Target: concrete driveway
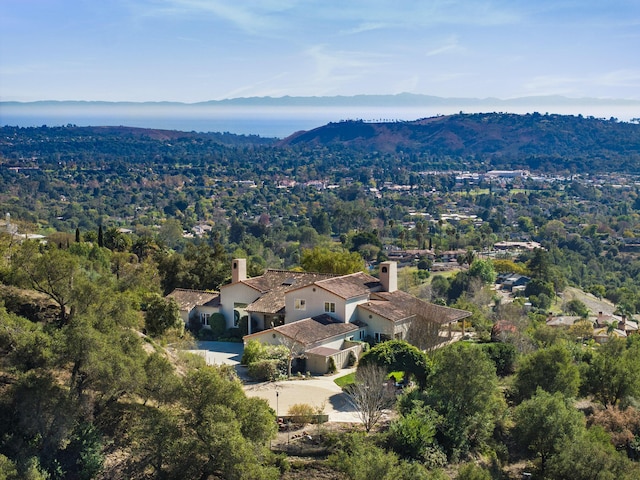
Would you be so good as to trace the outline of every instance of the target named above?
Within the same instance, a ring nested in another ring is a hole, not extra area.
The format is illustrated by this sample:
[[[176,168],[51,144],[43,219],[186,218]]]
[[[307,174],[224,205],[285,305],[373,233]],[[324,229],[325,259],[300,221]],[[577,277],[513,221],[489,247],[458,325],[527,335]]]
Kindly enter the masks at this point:
[[[203,356],[209,365],[239,365],[243,354],[244,347],[243,343],[208,341],[198,341],[196,350],[188,350],[191,352]]]
[[[339,386],[334,383],[334,379],[352,372],[354,368],[341,370],[336,374],[332,375],[316,376],[306,379],[295,379],[276,382],[253,382],[246,376],[246,368],[240,365],[244,347],[242,343],[201,341],[195,350],[190,350],[190,352],[203,356],[209,365],[221,365],[225,364],[235,366],[238,373],[244,384],[244,389],[247,396],[263,398],[278,415],[286,415],[291,405],[303,403],[318,408],[322,407],[323,413],[328,414],[330,422],[360,422],[355,409]]]
[[[346,422],[351,423],[360,421],[355,409],[339,386],[334,383],[334,379],[354,371],[354,369],[345,369],[334,375],[316,376],[306,379],[295,379],[276,382],[265,382],[245,385],[244,389],[247,396],[261,398],[267,401],[270,406],[279,415],[287,415],[289,409],[292,405],[301,403],[310,405],[316,408],[322,408],[323,413],[328,414],[330,422]]]

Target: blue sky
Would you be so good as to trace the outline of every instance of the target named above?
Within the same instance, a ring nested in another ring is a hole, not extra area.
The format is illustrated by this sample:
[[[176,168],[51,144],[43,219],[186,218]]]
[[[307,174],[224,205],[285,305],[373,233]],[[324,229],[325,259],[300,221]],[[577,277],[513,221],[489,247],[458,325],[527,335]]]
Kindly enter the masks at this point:
[[[144,101],[172,101],[191,102],[251,96],[311,96],[416,93],[448,97],[508,98],[537,95],[640,99],[640,0],[631,0],[277,0],[0,0],[0,101],[67,100]]]

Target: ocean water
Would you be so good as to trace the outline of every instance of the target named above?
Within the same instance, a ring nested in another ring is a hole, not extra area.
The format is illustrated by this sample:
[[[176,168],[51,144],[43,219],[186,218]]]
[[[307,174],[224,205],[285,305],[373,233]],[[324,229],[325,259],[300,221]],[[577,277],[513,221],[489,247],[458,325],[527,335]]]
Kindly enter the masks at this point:
[[[489,106],[467,105],[420,107],[297,107],[222,106],[218,105],[145,103],[136,104],[104,103],[37,103],[0,103],[0,125],[27,127],[40,126],[62,126],[70,124],[81,126],[121,126],[201,132],[228,132],[238,134],[283,138],[301,130],[310,130],[332,122],[347,120],[384,121],[409,121],[421,118],[458,113],[495,112],[526,113],[537,112],[592,116],[599,118],[615,117],[624,122],[640,116],[639,106],[611,105],[591,105],[579,106],[559,105],[509,106]]]

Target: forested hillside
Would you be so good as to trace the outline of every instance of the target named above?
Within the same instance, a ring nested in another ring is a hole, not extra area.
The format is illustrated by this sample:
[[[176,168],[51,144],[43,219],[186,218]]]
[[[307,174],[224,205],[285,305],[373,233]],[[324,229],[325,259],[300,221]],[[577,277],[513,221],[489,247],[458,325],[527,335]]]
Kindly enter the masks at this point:
[[[620,122],[613,118],[608,120],[561,115],[535,114],[522,115],[497,113],[477,114],[462,114],[427,118],[409,122],[377,123],[350,121],[329,124],[310,131],[297,133],[282,141],[280,145],[307,145],[342,146],[365,151],[428,153],[432,155],[464,160],[465,167],[475,171],[481,166],[493,168],[525,168],[549,171],[560,171],[564,168],[576,173],[613,171],[638,173],[640,166],[640,125]]]

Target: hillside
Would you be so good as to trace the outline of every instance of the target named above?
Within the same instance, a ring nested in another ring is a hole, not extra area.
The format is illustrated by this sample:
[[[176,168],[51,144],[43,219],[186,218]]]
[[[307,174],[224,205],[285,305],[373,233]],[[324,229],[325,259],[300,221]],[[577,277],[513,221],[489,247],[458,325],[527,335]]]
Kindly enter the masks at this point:
[[[389,152],[420,152],[438,156],[480,161],[494,167],[520,167],[534,169],[552,167],[561,160],[564,167],[581,171],[615,171],[636,172],[640,171],[640,125],[590,117],[559,115],[486,113],[482,114],[461,114],[420,119],[412,122],[372,123],[357,121],[348,121],[330,124],[308,131],[296,133],[280,142],[281,146],[311,146],[315,145],[334,146],[339,145],[357,150]],[[470,164],[470,168],[479,166]]]

